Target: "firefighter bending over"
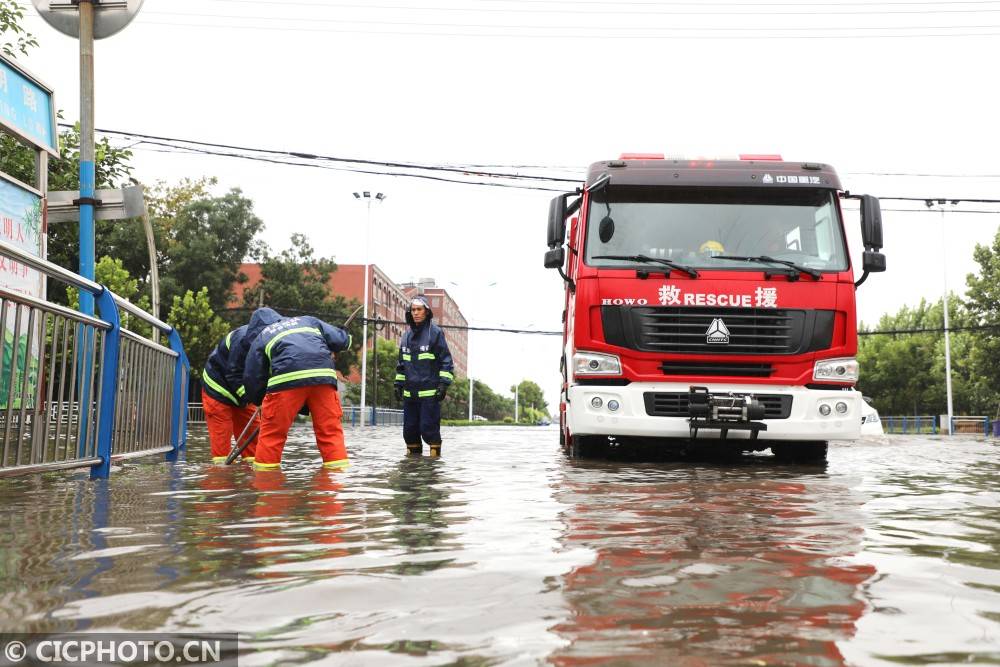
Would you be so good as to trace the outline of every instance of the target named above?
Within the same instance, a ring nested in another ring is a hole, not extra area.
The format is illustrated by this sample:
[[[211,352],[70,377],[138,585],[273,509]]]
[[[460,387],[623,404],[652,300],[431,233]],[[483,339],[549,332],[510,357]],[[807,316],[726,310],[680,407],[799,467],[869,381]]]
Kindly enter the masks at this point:
[[[403,435],[409,454],[419,454],[422,450],[421,437],[429,446],[431,456],[440,456],[442,440],[440,430],[441,404],[453,379],[453,362],[443,333],[439,327],[432,322],[433,314],[426,299],[421,295],[412,300],[406,319],[410,327],[404,334],[401,341],[395,383],[396,397],[403,401],[404,418]]]
[[[283,319],[266,327],[252,343],[246,361],[244,383],[249,400],[261,406],[262,425],[254,463],[255,470],[278,469],[289,429],[300,410],[305,406],[311,414],[316,441],[323,460],[323,466],[329,468],[345,468],[348,463],[341,418],[342,411],[336,389],[337,378],[331,354],[350,348],[351,338],[347,332],[310,315]]]
[[[278,313],[269,308],[261,308],[254,312],[249,323],[229,332],[219,343],[206,361],[202,376],[203,385],[202,398],[210,442],[212,461],[216,463],[224,462],[230,452],[232,437],[239,437],[255,413],[246,396],[243,380],[244,364],[251,340],[267,325],[281,319]],[[256,442],[252,442],[243,451],[242,458],[251,464],[254,460]]]

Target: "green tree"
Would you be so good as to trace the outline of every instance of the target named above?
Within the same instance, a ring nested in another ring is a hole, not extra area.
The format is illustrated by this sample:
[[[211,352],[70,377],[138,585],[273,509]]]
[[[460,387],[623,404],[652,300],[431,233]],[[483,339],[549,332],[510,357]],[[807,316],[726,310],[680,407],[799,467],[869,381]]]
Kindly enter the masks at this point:
[[[22,25],[24,18],[24,8],[15,0],[0,0],[0,52],[11,59],[18,55],[27,55],[30,48],[37,47],[38,43],[33,35],[26,30]]]
[[[903,307],[894,315],[883,315],[875,330],[894,331],[931,330],[924,333],[910,333],[863,335],[859,338],[858,358],[861,371],[858,387],[866,395],[871,396],[879,412],[886,415],[915,414],[943,414],[946,410],[945,366],[942,302],[930,303],[923,299],[916,307]],[[977,394],[978,372],[969,353],[973,337],[967,332],[951,332],[953,402],[955,414],[970,414],[982,409],[981,400]],[[953,295],[949,297],[949,324],[952,329],[967,325],[970,318],[960,298]],[[860,333],[868,331],[863,325]]]
[[[291,234],[291,247],[277,254],[265,249],[261,266],[261,282],[244,292],[244,308],[239,310],[244,313],[260,305],[269,306],[286,316],[313,315],[335,326],[341,326],[360,304],[355,300],[332,295],[328,284],[330,276],[338,268],[332,259],[317,257],[307,237],[302,234]],[[363,320],[358,315],[348,328],[355,344],[351,349],[337,355],[336,368],[346,375],[360,363],[359,354]]]
[[[261,281],[244,293],[244,305],[253,307],[262,304],[279,309],[283,308],[292,311],[304,311],[327,302],[330,297],[329,278],[338,267],[332,259],[317,257],[307,237],[299,233],[293,233],[290,238],[291,246],[277,254],[265,249],[261,265]]]
[[[96,282],[106,287],[119,296],[133,303],[146,312],[151,312],[150,299],[147,295],[136,296],[139,291],[138,280],[133,278],[123,265],[122,260],[108,256],[102,256],[95,266],[95,274]],[[150,336],[152,331],[150,326],[141,321],[132,321],[136,318],[123,311],[121,317],[123,327],[144,336]],[[79,295],[77,289],[72,287],[66,287],[67,301],[71,308],[75,309],[79,308]]]
[[[472,399],[474,414],[482,416],[492,421],[501,421],[505,418],[512,419],[514,414],[514,403],[513,398],[507,398],[497,393],[488,385],[478,380],[474,380],[473,395]],[[467,386],[469,381],[463,380],[464,389],[459,390],[458,396],[465,396],[464,410],[456,414],[449,414],[448,418],[462,419],[468,417]]]
[[[522,380],[516,387],[518,396],[519,422],[536,423],[540,418],[548,416],[547,405],[541,387],[531,380]],[[510,387],[511,394],[515,392],[515,386]]]
[[[136,255],[147,257],[144,232],[136,221],[98,221],[95,226],[95,244],[98,254],[123,258],[125,269],[142,281],[148,272],[148,257],[138,264],[131,259]],[[50,158],[48,172],[49,190],[79,190],[79,126],[62,131],[59,135],[61,158]],[[117,188],[131,183],[131,151],[113,146],[106,137],[96,143],[96,183],[98,188]],[[79,227],[73,223],[55,223],[49,225],[47,235],[47,259],[60,266],[75,271],[79,265]],[[34,152],[7,135],[0,135],[0,170],[26,183],[34,183]],[[49,281],[48,299],[65,304],[66,293],[63,285],[57,281]]]
[[[401,408],[401,403],[395,399],[394,385],[398,355],[398,345],[392,341],[379,338],[377,342],[377,356],[371,349],[367,350],[366,404],[370,405],[374,404],[380,407]],[[348,387],[346,394],[353,404],[360,405],[360,382]],[[377,390],[373,378],[377,370]],[[361,348],[359,340],[357,347]]]
[[[205,289],[210,304],[214,311],[220,311],[229,305],[233,285],[240,276],[239,267],[248,257],[254,255],[259,247],[255,237],[264,224],[253,212],[253,203],[238,189],[232,189],[222,197],[196,198],[179,210],[169,225],[161,224],[165,238],[161,276],[161,298],[167,302],[190,291],[195,292]]]
[[[979,378],[976,388],[982,407],[980,414],[997,415],[1000,411],[1000,228],[998,230],[991,245],[976,245],[973,256],[980,268],[979,275],[971,274],[967,277],[967,302],[971,323],[975,325],[991,327],[974,332],[971,345],[971,363],[978,371]]]
[[[229,325],[222,319],[216,315],[211,306],[207,287],[203,287],[196,293],[189,290],[182,296],[174,296],[171,308],[166,321],[177,330],[184,345],[191,367],[191,377],[200,377],[209,354],[230,329]]]

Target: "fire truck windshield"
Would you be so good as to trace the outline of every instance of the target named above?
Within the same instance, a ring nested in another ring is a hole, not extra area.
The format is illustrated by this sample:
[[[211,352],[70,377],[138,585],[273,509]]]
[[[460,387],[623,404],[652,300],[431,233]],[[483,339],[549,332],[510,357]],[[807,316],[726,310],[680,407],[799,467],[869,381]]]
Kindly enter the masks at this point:
[[[736,259],[726,259],[720,256],[766,256],[793,262],[798,266],[819,271],[843,271],[849,267],[835,193],[829,190],[802,188],[677,188],[612,185],[590,195],[584,258],[588,265],[608,268],[637,267],[637,262],[620,259],[597,259],[604,255],[657,257],[700,269],[761,270],[760,266]]]

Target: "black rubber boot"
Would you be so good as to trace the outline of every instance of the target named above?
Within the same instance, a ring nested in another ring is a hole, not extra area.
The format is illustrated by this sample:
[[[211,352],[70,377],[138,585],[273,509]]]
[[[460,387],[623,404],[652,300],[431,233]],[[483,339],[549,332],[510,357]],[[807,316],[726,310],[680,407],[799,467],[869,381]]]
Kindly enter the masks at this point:
[[[407,443],[407,453],[410,455],[422,455],[422,443],[412,444]]]

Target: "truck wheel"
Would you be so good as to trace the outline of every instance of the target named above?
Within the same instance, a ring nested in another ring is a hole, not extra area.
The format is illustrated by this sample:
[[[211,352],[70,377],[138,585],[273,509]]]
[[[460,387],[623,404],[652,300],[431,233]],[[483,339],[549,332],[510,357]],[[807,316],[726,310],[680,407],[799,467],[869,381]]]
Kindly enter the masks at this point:
[[[770,446],[772,452],[778,461],[801,463],[822,463],[826,461],[828,449],[828,442],[821,442],[810,441],[806,442],[799,442],[777,443]]]
[[[606,436],[575,436],[569,435],[567,438],[568,445],[564,447],[564,451],[567,457],[572,458],[586,458],[595,456],[599,449],[601,444],[607,442]]]

